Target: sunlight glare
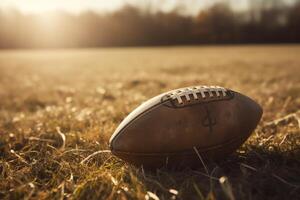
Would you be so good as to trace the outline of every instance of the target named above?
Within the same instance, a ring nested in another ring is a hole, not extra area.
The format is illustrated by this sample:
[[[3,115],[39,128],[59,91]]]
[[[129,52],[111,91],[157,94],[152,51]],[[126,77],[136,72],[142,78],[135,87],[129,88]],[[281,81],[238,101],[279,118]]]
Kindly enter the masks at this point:
[[[115,10],[119,8],[123,5],[125,1],[123,0],[111,0],[107,1],[91,0],[84,0],[86,1],[76,0],[68,1],[54,0],[48,1],[50,0],[28,0],[24,1],[16,0],[1,0],[0,4],[0,8],[10,7],[20,9],[22,12],[27,13],[42,13],[52,11],[67,11],[73,13],[78,13],[82,12],[86,10],[95,10],[99,11],[100,10],[106,12]]]

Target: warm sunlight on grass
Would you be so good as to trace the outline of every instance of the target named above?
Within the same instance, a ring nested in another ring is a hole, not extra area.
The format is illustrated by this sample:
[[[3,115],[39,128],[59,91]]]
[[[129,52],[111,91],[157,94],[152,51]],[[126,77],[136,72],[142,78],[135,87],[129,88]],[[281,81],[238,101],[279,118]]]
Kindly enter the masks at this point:
[[[214,200],[231,199],[268,200],[299,199],[300,189],[300,10],[300,0],[123,0],[0,0],[0,199],[55,199],[152,200]],[[163,169],[150,171],[132,166],[112,155],[108,149],[109,138],[122,120],[136,107],[151,97],[170,90],[195,85],[217,85],[237,91],[250,97],[259,103],[264,111],[262,119],[249,139],[233,154],[218,163],[205,163],[205,167],[174,171]]]
[[[41,199],[45,198],[54,199],[70,198],[75,199],[141,199],[153,197],[162,199],[221,199],[233,196],[237,199],[297,199],[300,191],[299,169],[300,163],[299,156],[300,134],[299,130],[300,90],[299,68],[300,62],[300,46],[245,46],[149,48],[121,48],[73,50],[13,51],[4,51],[0,52],[0,164],[0,199]],[[105,151],[97,154],[93,152],[108,149],[108,140],[116,127],[126,115],[142,102],[153,96],[170,89],[199,84],[224,86],[242,92],[259,102],[264,107],[264,116],[258,127],[246,143],[233,155],[222,162],[207,164],[209,174],[202,168],[191,170],[175,171],[159,170],[150,172],[130,166]]]

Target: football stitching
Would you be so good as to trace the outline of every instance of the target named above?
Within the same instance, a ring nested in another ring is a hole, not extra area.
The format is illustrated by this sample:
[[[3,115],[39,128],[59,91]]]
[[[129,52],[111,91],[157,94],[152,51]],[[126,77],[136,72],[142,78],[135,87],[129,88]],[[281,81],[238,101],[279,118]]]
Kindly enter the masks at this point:
[[[221,97],[220,92],[224,98],[225,96],[226,98],[228,89],[218,86],[196,86],[194,87],[189,87],[180,89],[173,91],[166,95],[169,99],[176,100],[177,100],[178,104],[182,104],[184,103],[183,98],[184,96],[188,102],[191,101],[190,95],[191,97],[192,95],[194,99],[197,100],[199,99],[198,96],[199,93],[203,99],[207,98],[207,94],[209,98],[213,98],[216,94],[217,97]]]

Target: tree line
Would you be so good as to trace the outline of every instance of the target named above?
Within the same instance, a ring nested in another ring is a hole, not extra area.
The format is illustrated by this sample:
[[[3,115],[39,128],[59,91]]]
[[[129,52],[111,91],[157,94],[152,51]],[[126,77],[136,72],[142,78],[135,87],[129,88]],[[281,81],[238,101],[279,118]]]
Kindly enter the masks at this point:
[[[75,15],[63,12],[57,13],[53,15],[24,14],[16,10],[12,10],[8,11],[0,10],[0,48],[31,48],[92,47],[115,46],[179,45],[210,44],[269,43],[291,43],[300,42],[300,1],[296,1],[292,4],[285,4],[284,1],[276,0],[251,0],[247,10],[235,10],[231,8],[230,4],[222,2],[217,3],[210,7],[201,11],[195,16],[184,15],[175,10],[170,12],[153,12],[133,6],[127,5],[118,10],[111,13],[101,14],[91,11]]]

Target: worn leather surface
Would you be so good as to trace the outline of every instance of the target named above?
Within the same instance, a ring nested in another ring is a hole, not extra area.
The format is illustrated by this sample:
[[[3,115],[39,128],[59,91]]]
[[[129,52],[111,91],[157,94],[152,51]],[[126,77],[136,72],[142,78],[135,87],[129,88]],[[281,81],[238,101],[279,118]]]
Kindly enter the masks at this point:
[[[205,163],[213,161],[217,161],[225,159],[230,154],[236,150],[247,138],[239,138],[236,140],[231,141],[220,146],[215,146],[212,148],[204,149],[196,148],[196,150],[193,148],[183,152],[175,152],[168,154],[161,153],[157,154],[149,154],[129,153],[114,151],[114,155],[115,155],[129,163],[136,166],[142,166],[147,169],[164,168],[176,169],[189,168],[203,167],[202,161]]]
[[[217,159],[225,156],[231,153],[239,147],[249,136],[258,124],[262,114],[262,109],[258,104],[249,98],[234,91],[232,98],[226,98],[216,101],[207,101],[181,107],[174,107],[173,100],[161,101],[164,94],[158,96],[143,104],[123,121],[110,140],[110,146],[113,154],[129,162],[137,165],[152,166],[160,166],[164,163],[166,158],[170,159],[170,163],[193,163],[197,157],[193,149],[194,146],[201,152],[205,158]]]

